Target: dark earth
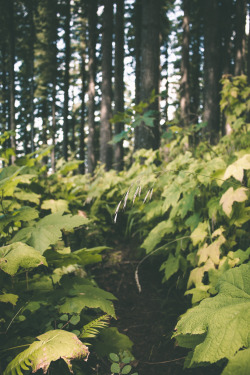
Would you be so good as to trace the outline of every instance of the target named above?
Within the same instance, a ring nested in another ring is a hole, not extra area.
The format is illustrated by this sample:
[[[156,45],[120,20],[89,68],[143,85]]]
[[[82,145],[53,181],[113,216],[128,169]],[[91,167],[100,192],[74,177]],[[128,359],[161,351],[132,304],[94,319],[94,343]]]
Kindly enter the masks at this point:
[[[114,294],[118,299],[115,303],[115,308],[117,316],[117,321],[112,320],[111,325],[116,325],[120,333],[126,334],[131,339],[134,344],[132,352],[135,358],[134,363],[135,367],[132,372],[138,372],[139,375],[214,375],[220,374],[222,370],[217,367],[211,366],[192,369],[183,369],[184,360],[188,352],[184,349],[179,347],[171,337],[177,321],[180,314],[184,313],[189,306],[188,302],[181,291],[178,291],[175,284],[170,284],[162,283],[162,276],[159,271],[160,263],[156,256],[147,259],[140,265],[139,272],[139,279],[142,289],[139,293],[135,278],[135,274],[136,268],[139,262],[135,255],[135,250],[131,251],[131,246],[125,245],[122,250],[115,251],[112,259],[98,266],[94,271],[94,276],[99,286],[104,289]],[[106,374],[110,374],[110,364],[108,364]],[[103,374],[102,370],[98,373]]]

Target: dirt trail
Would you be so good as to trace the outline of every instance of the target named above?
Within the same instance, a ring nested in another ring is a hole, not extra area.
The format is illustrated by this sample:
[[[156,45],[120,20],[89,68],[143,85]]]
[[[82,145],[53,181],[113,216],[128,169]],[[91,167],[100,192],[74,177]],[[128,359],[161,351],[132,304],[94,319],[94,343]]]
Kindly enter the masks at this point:
[[[167,286],[161,283],[161,276],[159,272],[159,265],[155,259],[148,259],[139,267],[139,278],[142,289],[141,294],[138,290],[135,279],[135,272],[138,261],[131,258],[131,252],[124,251],[116,254],[121,258],[113,264],[108,263],[104,265],[105,269],[96,269],[95,273],[95,277],[99,286],[114,294],[119,300],[115,303],[115,307],[117,315],[117,326],[120,332],[125,334],[134,342],[133,353],[138,362],[136,370],[140,375],[202,375],[204,370],[183,370],[184,358],[187,352],[183,349],[177,346],[171,338],[172,333],[179,315],[184,312],[186,308],[184,300],[182,295],[172,287],[172,290],[167,288]]]

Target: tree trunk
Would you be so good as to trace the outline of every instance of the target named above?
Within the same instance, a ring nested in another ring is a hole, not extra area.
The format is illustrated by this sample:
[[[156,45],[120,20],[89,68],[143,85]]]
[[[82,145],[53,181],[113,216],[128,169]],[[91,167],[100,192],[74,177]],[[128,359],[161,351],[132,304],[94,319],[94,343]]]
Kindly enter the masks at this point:
[[[116,2],[117,6],[116,11],[115,39],[115,87],[114,91],[115,109],[115,113],[124,112],[124,79],[123,75],[124,67],[124,0],[117,0]],[[123,140],[115,145],[114,160],[115,158],[115,169],[120,172],[123,168],[123,157],[124,153],[123,146]],[[115,123],[115,134],[119,134],[124,128],[124,123]]]
[[[70,52],[70,0],[66,0],[65,6],[66,6],[65,30],[65,61],[64,84],[64,112],[63,135],[63,156],[65,160],[68,160],[68,143],[69,123],[69,118],[68,120],[69,112],[69,83],[70,85],[69,78],[70,80],[69,74]]]
[[[96,68],[96,46],[97,32],[96,34],[97,26],[97,0],[92,0],[87,3],[88,7],[88,33],[89,37],[88,42],[88,125],[89,131],[87,145],[87,154],[88,172],[92,174],[96,166],[96,162],[97,162],[95,142],[97,137],[96,138],[95,114],[95,90]]]
[[[209,133],[209,137],[211,144],[215,144],[218,141],[220,128],[219,94],[219,54],[218,25],[219,20],[218,17],[218,5],[217,0],[204,0],[204,45],[205,49],[204,54],[204,111],[203,118],[206,123],[207,121],[207,126]]]
[[[188,126],[190,123],[190,99],[189,76],[189,46],[190,42],[189,29],[189,0],[183,0],[183,9],[184,13],[182,25],[183,32],[182,37],[182,48],[181,71],[180,97],[181,121],[183,126]]]
[[[111,139],[111,128],[110,119],[112,115],[111,105],[112,95],[112,86],[111,82],[112,76],[112,30],[113,8],[113,0],[105,0],[104,3],[103,22],[102,45],[102,81],[101,88],[102,92],[101,107],[101,116],[100,139],[100,159],[101,163],[105,165],[106,170],[110,169],[112,165],[112,147],[109,143]]]
[[[85,133],[84,129],[85,121],[85,103],[86,83],[86,79],[85,58],[85,54],[82,50],[82,55],[81,76],[82,85],[81,102],[81,117],[80,138],[80,142],[79,159],[84,162],[79,166],[79,170],[81,174],[85,174]]]
[[[136,0],[135,5],[135,50],[136,68],[135,75],[135,104],[139,104],[140,100],[140,86],[141,66],[141,31],[142,25],[141,27],[142,19],[142,0]]]
[[[143,0],[142,5],[142,20],[141,43],[141,60],[140,91],[140,101],[147,101],[150,97],[154,90],[156,96],[159,92],[159,61],[160,47],[159,43],[160,29],[159,21],[160,17],[160,0]],[[153,128],[149,128],[143,123],[135,129],[135,150],[143,148],[149,149],[150,148],[157,149],[159,146],[160,137],[159,136],[159,122],[156,113],[156,118]],[[148,108],[157,112],[158,112],[159,106],[158,98],[157,97],[152,105]]]
[[[239,75],[244,74],[245,69],[244,65],[245,61],[245,35],[246,13],[246,0],[236,0],[236,27],[235,48],[235,69],[234,73],[236,76]]]
[[[14,0],[9,0],[7,4],[9,8],[9,96],[10,94],[9,100],[10,104],[9,108],[10,114],[9,116],[10,120],[10,130],[14,132],[16,131],[15,116],[15,73],[14,69],[15,59],[15,37],[14,14]],[[11,147],[16,153],[16,139],[15,135],[11,135]],[[14,164],[17,156],[13,155],[11,157],[11,164]]]

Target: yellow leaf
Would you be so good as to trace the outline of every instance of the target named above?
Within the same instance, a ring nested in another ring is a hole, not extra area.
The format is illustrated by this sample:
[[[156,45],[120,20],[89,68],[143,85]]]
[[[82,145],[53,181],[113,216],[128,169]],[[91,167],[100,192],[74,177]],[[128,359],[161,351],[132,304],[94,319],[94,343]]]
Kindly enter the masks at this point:
[[[242,202],[246,200],[248,198],[246,193],[247,189],[242,187],[237,189],[236,188],[235,192],[231,186],[222,196],[220,200],[220,204],[222,205],[223,210],[226,214],[229,217],[232,211],[232,207],[234,202]]]
[[[246,154],[235,162],[233,164],[229,165],[225,172],[224,177],[224,179],[227,179],[231,177],[231,176],[238,180],[242,182],[244,174],[244,169],[248,170],[249,168],[250,170],[250,154]]]

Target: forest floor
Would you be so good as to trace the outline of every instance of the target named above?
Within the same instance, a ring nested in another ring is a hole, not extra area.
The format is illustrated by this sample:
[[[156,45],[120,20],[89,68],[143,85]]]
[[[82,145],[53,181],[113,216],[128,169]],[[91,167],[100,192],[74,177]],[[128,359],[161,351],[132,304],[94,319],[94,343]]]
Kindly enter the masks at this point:
[[[150,257],[142,263],[139,269],[139,281],[142,289],[139,293],[135,278],[135,274],[136,268],[139,262],[130,246],[126,245],[123,249],[114,252],[114,258],[99,266],[95,270],[94,275],[97,282],[100,287],[114,294],[118,299],[115,303],[115,308],[117,316],[117,321],[112,321],[112,326],[116,325],[120,333],[126,334],[131,339],[134,344],[132,352],[136,360],[134,372],[138,372],[139,375],[204,375],[213,373],[213,375],[219,374],[218,368],[210,368],[183,369],[184,359],[187,354],[186,350],[177,346],[175,340],[171,338],[174,329],[178,318],[188,308],[188,304],[183,294],[176,289],[174,284],[170,287],[166,284],[162,284],[161,280],[162,276],[159,271],[160,264],[157,264],[156,257]]]

